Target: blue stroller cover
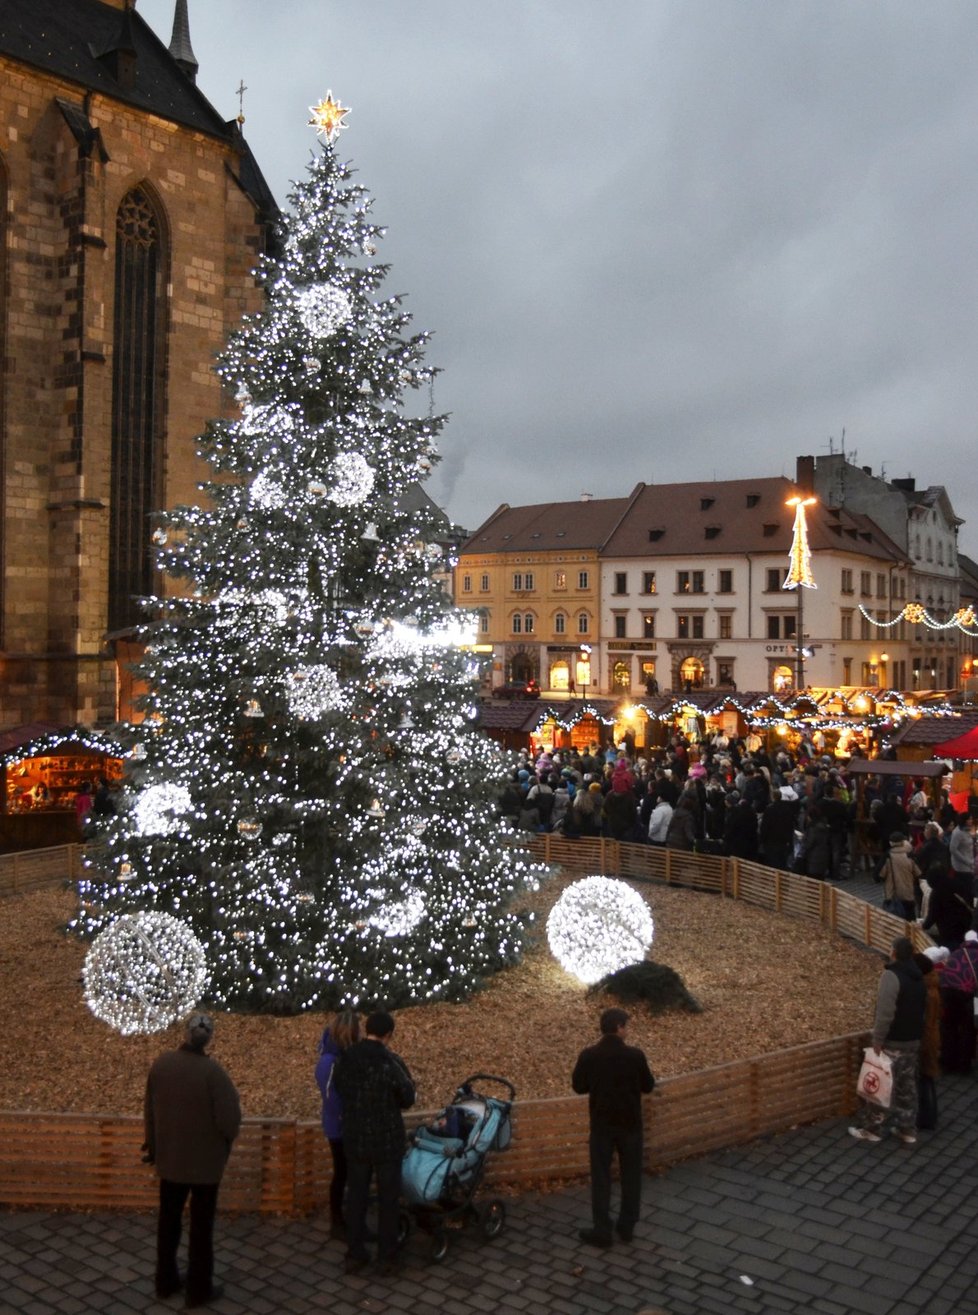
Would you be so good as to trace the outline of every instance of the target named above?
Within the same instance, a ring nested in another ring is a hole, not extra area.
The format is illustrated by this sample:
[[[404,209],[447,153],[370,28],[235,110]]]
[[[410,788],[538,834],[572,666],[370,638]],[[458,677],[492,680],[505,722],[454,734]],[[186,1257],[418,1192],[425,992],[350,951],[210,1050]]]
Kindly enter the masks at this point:
[[[435,1204],[466,1188],[475,1176],[489,1150],[504,1150],[511,1140],[510,1107],[508,1103],[486,1097],[474,1096],[446,1108],[434,1123],[415,1131],[402,1165],[402,1192],[408,1203],[414,1205]]]

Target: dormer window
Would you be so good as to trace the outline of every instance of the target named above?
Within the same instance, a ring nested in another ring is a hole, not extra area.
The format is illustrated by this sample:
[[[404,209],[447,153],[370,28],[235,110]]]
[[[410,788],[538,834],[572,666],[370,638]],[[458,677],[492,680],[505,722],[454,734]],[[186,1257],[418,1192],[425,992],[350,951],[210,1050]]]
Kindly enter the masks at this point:
[[[711,497],[701,497],[700,502],[700,509],[703,511],[709,510],[715,503],[715,498]]]
[[[648,536],[650,542],[658,542],[664,536],[665,530],[660,528],[656,529],[649,529]]]
[[[716,539],[721,533],[721,526],[707,526],[705,530],[705,538],[709,540]]]
[[[746,504],[747,508],[752,508],[757,506],[760,501],[760,495],[755,493],[746,494]]]

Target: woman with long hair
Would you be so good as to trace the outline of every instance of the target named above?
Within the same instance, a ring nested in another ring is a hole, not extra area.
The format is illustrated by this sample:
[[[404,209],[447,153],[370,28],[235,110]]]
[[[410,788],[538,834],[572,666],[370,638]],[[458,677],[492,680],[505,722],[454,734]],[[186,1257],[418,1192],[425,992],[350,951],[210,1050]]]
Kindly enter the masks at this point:
[[[332,1082],[333,1065],[340,1054],[360,1039],[360,1021],[356,1012],[348,1008],[338,1013],[329,1027],[324,1031],[320,1044],[320,1055],[316,1069],[316,1077],[322,1096],[322,1125],[331,1151],[333,1170],[330,1188],[331,1237],[345,1237],[346,1230],[343,1207],[347,1176],[347,1166],[342,1137],[342,1108],[339,1096]]]

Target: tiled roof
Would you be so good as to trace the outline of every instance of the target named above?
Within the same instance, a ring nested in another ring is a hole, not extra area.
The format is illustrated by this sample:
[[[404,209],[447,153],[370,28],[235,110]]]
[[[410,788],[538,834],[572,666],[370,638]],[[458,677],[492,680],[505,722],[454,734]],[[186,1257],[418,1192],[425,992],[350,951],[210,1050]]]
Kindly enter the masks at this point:
[[[978,712],[957,717],[932,717],[924,716],[907,722],[889,737],[889,742],[893,747],[928,746],[936,746],[961,736],[978,726]]]
[[[469,536],[459,551],[466,554],[514,551],[543,551],[599,548],[611,532],[627,508],[629,498],[559,502],[518,507],[503,505]]]
[[[782,554],[790,547],[795,509],[786,500],[799,494],[796,486],[785,477],[642,486],[622,523],[602,548],[604,557],[636,557],[767,552]],[[809,543],[813,552],[824,550],[850,551],[889,562],[905,555],[868,517],[819,505],[811,508],[807,517]]]
[[[136,58],[134,87],[125,90],[96,55],[116,45],[123,30],[124,12],[97,0],[4,0],[0,7],[0,54],[72,81],[79,85],[211,135],[228,139],[232,130],[174,60],[168,50],[137,12],[130,15],[130,30]]]

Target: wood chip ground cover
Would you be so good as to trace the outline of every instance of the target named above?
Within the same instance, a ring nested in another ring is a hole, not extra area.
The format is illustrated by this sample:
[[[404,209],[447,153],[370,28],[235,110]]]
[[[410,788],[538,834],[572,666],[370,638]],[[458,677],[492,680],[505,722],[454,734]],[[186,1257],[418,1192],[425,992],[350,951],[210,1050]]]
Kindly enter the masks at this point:
[[[652,907],[657,931],[652,957],[674,968],[705,1009],[702,1014],[675,1013],[652,1017],[634,1010],[629,1038],[644,1049],[657,1076],[675,1075],[777,1049],[863,1029],[870,1024],[882,958],[817,926],[710,895],[668,888],[637,886]],[[123,1038],[92,1016],[83,1000],[80,978],[86,947],[59,930],[75,909],[71,892],[59,890],[14,897],[0,903],[0,1010],[4,1031],[3,1062],[0,1066],[0,1109],[139,1113],[147,1067],[161,1050],[180,1042],[179,1028],[149,1037]],[[551,958],[544,933],[545,913],[568,881],[557,879],[535,897],[535,942],[522,964],[498,975],[467,1002],[398,1010],[395,1047],[412,1069],[423,1109],[446,1103],[460,1080],[475,1072],[498,1073],[512,1081],[520,1098],[569,1095],[569,1074],[579,1049],[596,1038],[596,1019],[612,999],[591,996]],[[319,1117],[319,1097],[314,1078],[318,1042],[327,1019],[321,1014],[284,1018],[217,1013],[213,1053],[232,1075],[248,1115],[306,1119]]]

